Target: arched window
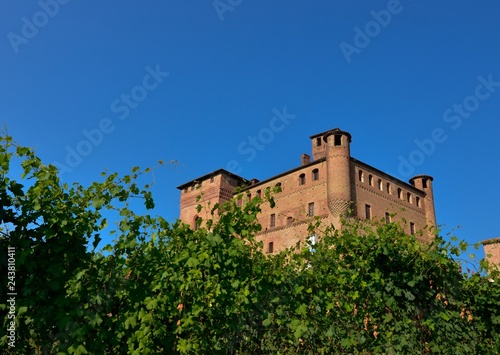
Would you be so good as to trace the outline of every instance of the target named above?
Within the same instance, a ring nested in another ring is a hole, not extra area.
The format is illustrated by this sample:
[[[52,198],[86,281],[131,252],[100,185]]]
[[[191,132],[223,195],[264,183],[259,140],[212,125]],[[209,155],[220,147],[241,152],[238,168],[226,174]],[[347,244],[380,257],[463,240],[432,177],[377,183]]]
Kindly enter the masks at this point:
[[[412,197],[411,193],[408,192],[406,198],[407,196],[407,201],[408,203],[412,203]]]
[[[392,194],[391,188],[391,184],[389,183],[387,183],[386,186],[386,190],[388,194]]]
[[[360,171],[358,172],[359,180],[360,182],[364,182],[364,175],[362,170],[358,170]]]
[[[257,193],[257,197],[261,198],[261,190],[257,190],[256,195]]]
[[[201,220],[199,219],[202,219],[198,216],[195,216],[193,220],[193,228],[194,230],[198,230],[200,225]]]
[[[312,172],[312,180],[314,181],[319,180],[319,171],[318,169],[314,169]]]
[[[402,190],[403,189],[399,188],[397,190],[398,197],[399,199],[403,199],[402,194]]]
[[[293,222],[293,218],[291,217],[287,217],[286,223],[288,224],[286,225],[291,225]]]
[[[282,183],[281,182],[277,182],[275,186],[276,192],[281,192],[283,191],[282,187]]]
[[[308,216],[314,216],[314,202],[312,202],[308,204]]]
[[[417,207],[420,207],[420,197],[417,196],[416,199],[416,203]]]
[[[301,174],[300,176],[299,174],[299,185],[304,185],[306,181],[306,177],[305,174]]]
[[[369,180],[369,185],[372,186],[373,186],[373,176],[370,174],[368,178]]]
[[[383,187],[382,180],[380,179],[378,179],[378,189],[381,191],[383,191]]]

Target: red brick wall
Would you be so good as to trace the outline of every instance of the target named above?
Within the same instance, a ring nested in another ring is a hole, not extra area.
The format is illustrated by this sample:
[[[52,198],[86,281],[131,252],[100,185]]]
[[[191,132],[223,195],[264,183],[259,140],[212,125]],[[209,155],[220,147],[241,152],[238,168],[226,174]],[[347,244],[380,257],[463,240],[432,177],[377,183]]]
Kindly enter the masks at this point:
[[[496,239],[491,239],[484,242],[483,241],[484,252],[485,250],[485,255],[491,263],[493,263],[499,266],[500,268],[500,238],[494,238]],[[488,255],[491,254],[490,258]]]

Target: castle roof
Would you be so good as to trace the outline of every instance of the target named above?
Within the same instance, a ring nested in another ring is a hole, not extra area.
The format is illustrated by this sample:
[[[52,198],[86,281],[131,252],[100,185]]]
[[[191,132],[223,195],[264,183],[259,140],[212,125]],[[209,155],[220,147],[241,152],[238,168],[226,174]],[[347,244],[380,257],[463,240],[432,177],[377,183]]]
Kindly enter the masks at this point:
[[[216,170],[197,178],[189,181],[183,184],[178,186],[177,189],[182,190],[190,186],[191,186],[197,182],[203,181],[213,177],[221,174],[224,175],[231,177],[237,180],[242,184],[246,184],[250,181],[238,175],[221,168],[221,169]]]

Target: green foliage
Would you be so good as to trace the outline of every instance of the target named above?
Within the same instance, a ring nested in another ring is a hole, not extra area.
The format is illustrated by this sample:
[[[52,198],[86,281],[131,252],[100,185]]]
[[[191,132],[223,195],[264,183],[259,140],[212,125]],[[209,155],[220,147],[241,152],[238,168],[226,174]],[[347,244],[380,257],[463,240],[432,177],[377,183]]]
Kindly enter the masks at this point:
[[[266,190],[265,199],[255,198],[239,208],[235,200],[220,206],[212,206],[211,217],[194,230],[178,221],[172,224],[162,218],[134,213],[131,200],[139,197],[149,209],[155,205],[147,188],[139,188],[137,179],[142,172],[135,167],[130,175],[103,174],[102,180],[86,188],[78,184],[68,186],[60,182],[56,167],[43,165],[30,149],[15,146],[10,137],[3,136],[0,147],[0,245],[4,252],[8,246],[16,246],[17,332],[16,349],[10,348],[11,353],[68,354],[144,354],[167,353],[194,354],[230,353],[315,354],[428,353],[449,354],[496,354],[500,343],[500,294],[498,271],[489,269],[483,260],[480,271],[472,275],[463,272],[453,257],[466,250],[466,244],[453,245],[438,237],[430,244],[422,244],[395,224],[368,224],[355,220],[345,220],[342,232],[315,222],[309,232],[320,237],[313,250],[306,242],[272,256],[264,254],[256,236],[262,228],[256,220],[262,203],[274,204],[272,192]],[[19,160],[23,172],[20,182],[13,178],[9,166]],[[120,218],[112,231],[105,217],[107,210],[114,211]],[[114,243],[98,249],[101,235],[115,235]],[[0,304],[3,328],[7,327],[6,304]],[[6,284],[6,259],[3,251],[1,276]],[[2,336],[0,346],[6,350],[7,337]]]

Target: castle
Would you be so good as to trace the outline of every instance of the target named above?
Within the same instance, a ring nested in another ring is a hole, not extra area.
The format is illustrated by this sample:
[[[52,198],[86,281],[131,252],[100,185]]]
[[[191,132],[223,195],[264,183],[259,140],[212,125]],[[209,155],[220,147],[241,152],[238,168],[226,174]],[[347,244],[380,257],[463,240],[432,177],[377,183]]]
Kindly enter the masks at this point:
[[[313,160],[306,154],[301,154],[301,165],[262,181],[255,179],[249,180],[222,169],[217,170],[178,186],[181,191],[180,204],[180,220],[196,228],[198,218],[206,219],[211,211],[206,208],[198,212],[196,207],[201,203],[210,202],[211,207],[217,203],[221,204],[235,197],[242,195],[243,199],[237,200],[239,205],[256,196],[264,196],[266,190],[279,186],[281,191],[274,195],[276,205],[273,209],[268,204],[264,204],[258,218],[263,230],[256,236],[264,243],[264,251],[270,254],[295,245],[300,240],[315,237],[308,235],[308,226],[311,218],[316,216],[325,224],[333,224],[335,228],[341,228],[341,217],[348,216],[364,219],[384,219],[389,222],[405,219],[407,233],[414,234],[425,227],[431,229],[436,226],[436,220],[433,195],[432,176],[420,175],[411,178],[408,184],[350,156],[351,134],[337,128],[310,136]],[[423,241],[429,241],[433,234],[428,232],[417,237]],[[198,195],[202,195],[201,201],[197,202]]]

